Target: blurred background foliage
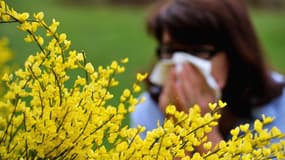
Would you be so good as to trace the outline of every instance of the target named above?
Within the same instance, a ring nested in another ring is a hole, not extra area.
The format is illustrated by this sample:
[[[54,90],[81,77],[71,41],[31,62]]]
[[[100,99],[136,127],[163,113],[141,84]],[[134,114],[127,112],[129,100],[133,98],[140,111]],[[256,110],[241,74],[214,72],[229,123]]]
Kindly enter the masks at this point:
[[[19,0],[10,0],[6,2],[18,11],[22,12],[26,11],[31,13],[41,11],[45,13],[47,22],[51,22],[52,18],[56,18],[60,23],[59,32],[65,32],[72,43],[71,48],[80,51],[84,51],[87,55],[88,60],[96,66],[109,64],[113,59],[121,59],[128,56],[130,60],[126,67],[127,67],[126,73],[118,77],[121,82],[121,84],[118,90],[130,86],[135,77],[135,73],[139,71],[148,71],[151,63],[153,63],[155,43],[146,33],[145,28],[145,19],[150,8],[149,5],[155,0],[60,0],[46,0],[42,1],[36,0],[23,1]],[[285,39],[285,18],[284,0],[248,0],[253,21],[264,48],[268,62],[274,69],[285,74],[285,47],[284,43]],[[0,37],[8,37],[10,41],[9,45],[15,54],[13,63],[21,67],[23,63],[29,54],[34,54],[38,49],[35,44],[26,44],[23,40],[25,33],[15,29],[16,24],[0,24]],[[0,51],[0,57],[3,55]],[[71,73],[75,75],[79,73]]]

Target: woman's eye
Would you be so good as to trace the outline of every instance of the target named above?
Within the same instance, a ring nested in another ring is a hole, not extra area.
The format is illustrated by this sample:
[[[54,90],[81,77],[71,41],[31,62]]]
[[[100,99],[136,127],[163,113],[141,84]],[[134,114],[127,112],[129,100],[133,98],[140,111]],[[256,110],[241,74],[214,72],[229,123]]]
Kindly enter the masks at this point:
[[[195,55],[200,58],[204,59],[208,59],[207,60],[211,58],[211,54],[207,52],[196,52],[196,54]]]

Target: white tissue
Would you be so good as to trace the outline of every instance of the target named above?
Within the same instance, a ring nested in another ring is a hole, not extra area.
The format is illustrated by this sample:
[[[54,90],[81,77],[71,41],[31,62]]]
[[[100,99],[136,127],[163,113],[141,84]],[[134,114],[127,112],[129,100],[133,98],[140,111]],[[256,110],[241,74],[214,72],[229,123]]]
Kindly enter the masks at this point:
[[[175,52],[172,58],[170,59],[164,59],[159,61],[155,66],[149,78],[151,82],[157,85],[161,86],[165,83],[170,68],[174,63],[176,66],[176,70],[177,72],[181,72],[183,68],[182,64],[187,62],[192,64],[196,66],[204,77],[207,82],[208,85],[215,91],[216,97],[218,100],[220,98],[221,94],[217,83],[211,73],[211,61],[203,59],[200,58],[184,52]]]

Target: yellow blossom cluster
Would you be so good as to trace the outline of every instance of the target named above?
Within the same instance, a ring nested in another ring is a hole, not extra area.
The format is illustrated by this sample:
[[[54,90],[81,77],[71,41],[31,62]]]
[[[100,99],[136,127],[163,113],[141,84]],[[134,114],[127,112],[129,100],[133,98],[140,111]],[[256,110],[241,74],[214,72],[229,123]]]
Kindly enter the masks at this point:
[[[129,60],[124,58],[122,61],[114,61],[107,67],[100,66],[96,69],[91,63],[87,62],[85,54],[72,50],[68,50],[71,43],[67,38],[66,33],[56,33],[59,22],[53,19],[49,26],[43,19],[45,15],[41,12],[34,14],[32,19],[30,19],[29,13],[18,13],[12,9],[3,1],[1,1],[0,11],[0,19],[1,23],[19,23],[18,29],[27,32],[27,36],[23,39],[27,42],[34,42],[39,47],[39,51],[34,55],[30,55],[25,63],[24,68],[18,70],[13,74],[6,73],[2,78],[8,88],[3,100],[0,103],[1,110],[7,110],[8,114],[1,116],[0,146],[0,155],[1,159],[12,159],[37,157],[50,159],[63,158],[69,159],[94,157],[95,152],[91,148],[104,148],[103,142],[106,136],[110,142],[116,141],[123,120],[129,109],[132,110],[138,101],[132,94],[140,90],[138,84],[134,84],[134,89],[130,90],[126,89],[123,93],[120,102],[115,106],[107,105],[107,101],[113,98],[113,94],[109,92],[110,88],[118,85],[115,75],[122,73],[126,69],[121,65]],[[69,76],[67,73],[76,69],[82,70],[83,75],[79,75],[73,80]],[[51,37],[49,42],[44,42],[44,38],[36,31],[41,28],[46,30],[46,36]],[[67,81],[74,81],[71,88],[66,87]]]
[[[1,54],[0,63],[0,77],[1,77],[6,73],[9,71],[9,67],[7,65],[8,62],[12,59],[13,55],[12,51],[8,48],[8,39],[3,37],[0,37],[0,56]],[[1,82],[0,83],[0,95],[2,95],[5,89],[4,87],[3,89],[3,86]]]
[[[1,38],[0,39],[0,46],[1,54],[0,65],[1,67],[5,65],[8,61],[12,59],[12,55],[13,55],[11,50],[8,47],[8,39],[3,37]],[[2,70],[1,72],[3,72]]]
[[[221,101],[209,105],[211,112],[202,115],[200,108],[196,105],[190,108],[188,113],[180,112],[171,104],[166,110],[167,118],[161,125],[158,121],[156,129],[148,133],[145,139],[140,138],[140,133],[144,132],[144,127],[131,128],[122,125],[122,121],[128,113],[133,111],[138,103],[142,103],[144,99],[138,100],[133,94],[141,90],[140,83],[146,78],[148,74],[137,74],[136,80],[130,89],[124,89],[120,96],[117,104],[113,105],[107,102],[115,96],[110,92],[110,88],[120,85],[115,76],[125,71],[123,64],[128,62],[127,58],[120,61],[114,61],[106,67],[101,66],[97,67],[87,61],[85,53],[69,50],[71,42],[65,33],[57,33],[59,22],[53,19],[51,24],[45,23],[43,12],[35,13],[31,18],[29,13],[19,13],[8,6],[4,0],[0,0],[0,23],[18,23],[18,29],[28,33],[23,41],[34,42],[39,48],[38,52],[28,57],[23,68],[16,71],[12,74],[5,73],[1,80],[9,87],[0,104],[0,111],[4,110],[8,113],[0,116],[0,159],[167,159],[180,158],[185,160],[190,159],[265,159],[275,158],[284,159],[285,142],[275,143],[271,142],[272,139],[281,139],[284,135],[275,127],[270,130],[263,129],[263,125],[270,123],[273,119],[264,116],[262,120],[256,120],[252,129],[247,123],[231,130],[232,138],[227,141],[222,141],[214,147],[207,138],[207,134],[216,126],[220,117],[219,110],[227,105]],[[75,70],[81,70],[82,74],[72,78],[67,74]],[[207,152],[199,153],[194,150],[199,146],[203,146]],[[45,36],[39,35],[38,29],[45,29]],[[67,88],[67,82],[72,82],[72,86]]]

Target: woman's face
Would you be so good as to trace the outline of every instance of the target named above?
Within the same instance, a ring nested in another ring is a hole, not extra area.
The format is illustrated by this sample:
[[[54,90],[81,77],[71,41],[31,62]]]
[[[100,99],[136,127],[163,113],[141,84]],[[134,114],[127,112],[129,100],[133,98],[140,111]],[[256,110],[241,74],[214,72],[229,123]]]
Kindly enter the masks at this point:
[[[197,57],[205,59],[210,60],[212,64],[212,70],[211,72],[218,85],[218,86],[221,90],[225,87],[228,75],[228,71],[229,67],[228,60],[225,52],[223,51],[215,51],[215,54],[212,54],[211,50],[212,51],[216,50],[213,46],[209,45],[201,45],[193,47],[185,46],[186,45],[174,44],[172,41],[171,37],[168,32],[164,32],[163,35],[162,40],[162,44],[160,45],[164,46],[160,52],[159,57],[160,59],[164,59],[171,58],[171,53],[167,52],[170,48],[180,50],[178,49],[191,53],[191,50],[199,50],[199,52],[195,52]],[[169,48],[168,49],[164,49],[167,48]]]

